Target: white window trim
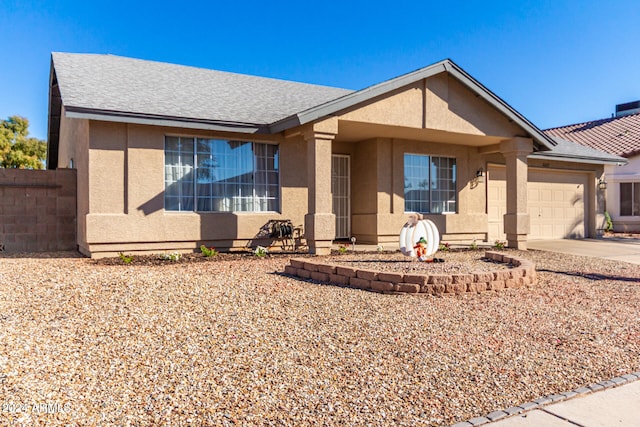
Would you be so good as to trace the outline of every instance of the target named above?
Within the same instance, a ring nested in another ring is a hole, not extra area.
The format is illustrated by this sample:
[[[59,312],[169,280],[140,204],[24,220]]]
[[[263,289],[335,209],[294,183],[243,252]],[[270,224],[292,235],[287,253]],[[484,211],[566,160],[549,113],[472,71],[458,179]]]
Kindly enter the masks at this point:
[[[457,157],[453,156],[447,156],[430,154],[426,153],[404,152],[403,155],[403,174],[404,174],[406,166],[404,163],[404,159],[406,155],[411,155],[427,157],[432,158],[441,158],[454,159],[456,167],[456,175],[457,175]],[[456,206],[456,210],[452,211],[445,211],[437,213],[429,212],[417,212],[426,215],[454,215],[458,213],[458,204],[459,206],[457,183],[457,176],[456,176],[455,201]],[[404,197],[404,187],[403,189],[403,206],[404,214],[410,214],[416,211],[406,211],[406,200]],[[429,189],[429,206],[432,202],[431,197],[431,189]],[[429,183],[431,183],[430,176],[429,178]],[[451,202],[448,200],[447,204]]]

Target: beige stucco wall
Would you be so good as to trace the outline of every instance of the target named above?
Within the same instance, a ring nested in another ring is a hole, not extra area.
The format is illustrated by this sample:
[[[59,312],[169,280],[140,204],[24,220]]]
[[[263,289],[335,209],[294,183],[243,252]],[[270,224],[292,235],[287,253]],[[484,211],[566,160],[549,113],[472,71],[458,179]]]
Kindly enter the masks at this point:
[[[258,245],[266,243],[253,238],[270,219],[291,219],[295,226],[303,226],[308,209],[307,135],[310,127],[295,128],[278,135],[250,135],[62,118],[59,165],[67,165],[72,157],[78,170],[78,243],[83,253],[97,256],[119,252],[179,250],[194,250],[202,243],[223,249]],[[321,131],[333,138],[332,153],[349,155],[351,159],[351,233],[362,243],[397,243],[399,231],[408,218],[404,208],[404,153],[451,157],[456,159],[458,202],[457,213],[426,216],[436,223],[445,241],[485,240],[488,232],[486,185],[474,179],[477,171],[491,163],[504,163],[504,156],[485,148],[526,133],[481,98],[444,72],[339,113],[329,121],[333,125]],[[166,135],[193,136],[277,143],[280,149],[281,212],[255,213],[204,213],[164,211],[164,139]],[[565,162],[547,162],[553,168],[590,170],[594,182],[603,168]],[[599,217],[595,217],[589,227],[595,230]],[[535,160],[530,164],[545,167],[544,162]],[[594,198],[592,209],[602,209]]]
[[[358,106],[340,114],[338,119],[345,121],[414,128],[427,129],[471,135],[510,137],[517,135],[523,131],[480,97],[473,93],[456,79],[443,72],[428,79],[424,79]]]
[[[77,200],[76,237],[79,245],[86,241],[86,216],[89,212],[89,199],[90,195],[89,180],[89,121],[82,119],[70,119],[65,117],[63,106],[63,112],[61,116],[58,155],[58,166],[61,168],[68,168],[72,167],[77,170],[76,176],[77,182],[77,187],[76,192]]]
[[[486,169],[486,155],[479,154],[477,147],[492,145],[521,134],[523,130],[457,80],[445,72],[396,90],[339,114],[340,128],[349,131],[343,136],[351,142],[350,146],[337,135],[333,153],[347,154],[351,155],[352,233],[362,243],[380,243],[397,242],[398,233],[407,218],[404,208],[404,153],[452,157],[456,158],[458,201],[458,212],[454,214],[429,215],[447,240],[485,240],[487,235],[486,186],[473,178],[480,167]],[[367,123],[381,134],[396,136],[370,138]],[[360,130],[364,140],[353,141]]]
[[[399,231],[407,219],[408,212],[404,211],[404,153],[451,157],[456,158],[458,201],[458,214],[426,215],[435,222],[439,229],[448,239],[455,240],[485,239],[487,229],[487,219],[485,209],[484,185],[473,185],[472,179],[476,171],[482,164],[475,147],[442,143],[381,138],[352,144],[352,150],[348,153],[343,149],[339,150],[343,154],[352,154],[352,231],[357,240],[366,243],[381,243],[396,242]]]
[[[611,215],[614,226],[614,231],[625,232],[640,232],[640,216],[620,216],[620,183],[624,182],[627,183],[631,182],[640,183],[640,154],[628,159],[628,164],[621,166],[611,165],[606,167],[605,174],[606,180],[608,184],[606,192],[606,208]]]
[[[303,224],[307,201],[306,174],[299,173],[306,160],[306,145],[299,139],[283,140],[279,137],[248,137],[244,135],[224,134],[211,132],[107,122],[91,121],[87,181],[89,185],[88,209],[85,215],[86,233],[80,243],[82,252],[99,256],[102,251],[112,255],[116,251],[127,250],[132,252],[145,250],[158,251],[179,249],[194,250],[202,243],[215,245],[220,248],[252,246],[266,242],[253,240],[261,227],[271,219],[291,219],[296,227]],[[236,139],[280,143],[281,197],[283,204],[281,213],[268,212],[264,213],[180,212],[164,211],[164,135],[195,136],[228,139]]]

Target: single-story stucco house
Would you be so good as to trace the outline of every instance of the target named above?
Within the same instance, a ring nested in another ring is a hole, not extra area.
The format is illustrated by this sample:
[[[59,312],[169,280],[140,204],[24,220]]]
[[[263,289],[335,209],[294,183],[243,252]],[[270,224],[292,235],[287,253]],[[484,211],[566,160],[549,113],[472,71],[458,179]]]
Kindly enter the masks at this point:
[[[355,91],[108,55],[53,53],[50,74],[48,168],[77,168],[77,240],[79,251],[94,258],[123,252],[193,251],[203,244],[226,250],[261,244],[260,231],[269,221],[289,219],[299,228],[311,254],[326,254],[336,239],[355,237],[359,243],[398,245],[398,235],[410,212],[421,212],[436,224],[445,242],[460,242],[506,240],[511,247],[526,248],[527,239],[596,236],[602,230],[604,202],[597,185],[606,164],[625,163],[623,158],[549,136],[448,59],[410,73]]]
[[[616,105],[615,113],[613,117],[549,129],[544,132],[551,136],[561,138],[595,149],[626,158],[629,163],[625,165],[605,164],[604,184],[600,185],[606,187],[606,209],[610,214],[613,224],[613,230],[619,232],[640,232],[640,100]]]

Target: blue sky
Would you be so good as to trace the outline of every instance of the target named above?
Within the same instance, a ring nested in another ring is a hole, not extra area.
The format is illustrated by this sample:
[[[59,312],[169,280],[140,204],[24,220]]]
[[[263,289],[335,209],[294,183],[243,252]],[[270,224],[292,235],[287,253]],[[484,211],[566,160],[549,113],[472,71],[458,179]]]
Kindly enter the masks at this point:
[[[640,99],[640,1],[565,1],[561,0],[509,1],[332,1],[198,1],[194,2],[134,1],[18,1],[0,0],[0,119],[16,114],[30,119],[32,136],[46,139],[49,65],[51,51],[112,54],[353,89],[359,89],[445,59],[450,58],[541,129],[611,116],[616,104]]]

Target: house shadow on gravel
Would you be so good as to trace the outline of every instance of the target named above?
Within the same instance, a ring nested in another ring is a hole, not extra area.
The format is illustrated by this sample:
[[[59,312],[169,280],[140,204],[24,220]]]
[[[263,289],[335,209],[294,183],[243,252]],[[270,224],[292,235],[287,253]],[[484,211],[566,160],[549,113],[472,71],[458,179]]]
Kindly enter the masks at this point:
[[[53,252],[0,252],[0,259],[22,259],[26,258],[29,259],[53,259],[76,258],[87,258],[80,253],[76,251],[55,251]]]
[[[606,280],[615,280],[619,281],[635,283],[640,285],[640,277],[628,277],[596,273],[574,272],[561,271],[553,270],[542,268],[538,268],[537,271],[540,272],[544,272],[573,277],[579,277],[584,278],[595,281]]]

